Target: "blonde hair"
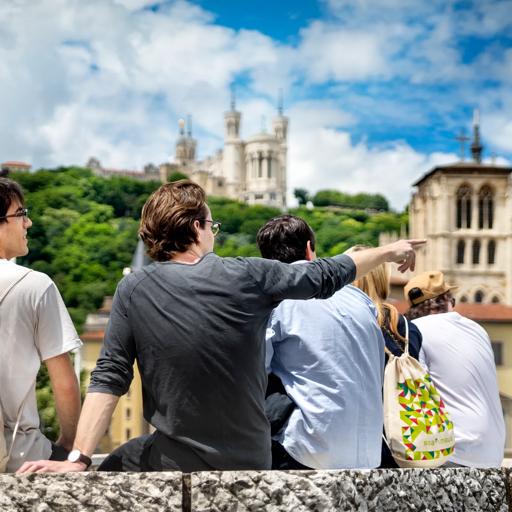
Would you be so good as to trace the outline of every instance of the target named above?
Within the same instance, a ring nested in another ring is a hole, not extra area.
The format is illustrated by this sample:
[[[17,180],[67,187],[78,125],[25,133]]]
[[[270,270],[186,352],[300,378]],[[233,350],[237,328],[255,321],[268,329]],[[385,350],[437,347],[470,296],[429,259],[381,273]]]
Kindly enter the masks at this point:
[[[367,294],[374,303],[377,310],[377,321],[382,330],[386,331],[393,338],[405,344],[405,337],[398,332],[398,324],[400,315],[395,306],[387,302],[390,292],[390,277],[391,273],[389,264],[383,263],[370,271],[365,275],[354,282],[353,285],[357,287]],[[367,246],[361,245],[357,245],[347,250],[346,254],[370,248]]]

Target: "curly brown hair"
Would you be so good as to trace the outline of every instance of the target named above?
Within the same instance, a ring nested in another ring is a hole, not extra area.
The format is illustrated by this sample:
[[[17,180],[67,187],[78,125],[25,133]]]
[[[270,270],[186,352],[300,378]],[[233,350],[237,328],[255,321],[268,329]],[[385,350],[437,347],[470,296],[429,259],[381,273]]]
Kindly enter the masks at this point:
[[[147,248],[148,255],[156,261],[168,261],[174,253],[187,251],[191,244],[198,242],[197,233],[193,223],[198,219],[203,227],[207,212],[206,195],[202,187],[188,180],[180,180],[175,182],[164,184],[149,197],[144,206],[142,212],[139,234]]]
[[[448,291],[434,298],[426,300],[416,305],[411,306],[405,315],[410,320],[412,320],[433,314],[446,313],[448,310],[450,302],[454,305],[455,302],[450,291]]]

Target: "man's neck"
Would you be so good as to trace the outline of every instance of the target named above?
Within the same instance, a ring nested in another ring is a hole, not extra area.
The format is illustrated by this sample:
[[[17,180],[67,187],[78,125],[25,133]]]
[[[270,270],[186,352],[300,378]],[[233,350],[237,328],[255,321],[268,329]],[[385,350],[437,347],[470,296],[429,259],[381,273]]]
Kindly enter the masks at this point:
[[[198,245],[194,245],[190,247],[185,251],[173,253],[171,257],[171,261],[187,264],[194,264],[198,262],[208,252],[204,252]]]

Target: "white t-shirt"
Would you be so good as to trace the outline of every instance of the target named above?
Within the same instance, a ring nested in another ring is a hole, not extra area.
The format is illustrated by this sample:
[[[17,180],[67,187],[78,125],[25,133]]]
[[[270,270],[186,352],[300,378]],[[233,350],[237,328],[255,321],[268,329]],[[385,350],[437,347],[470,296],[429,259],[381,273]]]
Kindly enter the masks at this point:
[[[6,430],[5,435],[9,447],[11,442],[11,432],[15,424],[18,412],[25,396],[29,393],[21,418],[19,429],[7,471],[14,471],[26,460],[48,459],[51,454],[51,442],[39,431],[39,419],[35,391],[35,381],[41,362],[80,347],[81,343],[61,297],[53,281],[43,273],[31,271],[9,291],[0,305],[0,398]],[[19,271],[20,267],[4,259],[0,259],[0,290]]]
[[[500,466],[504,455],[505,437],[505,425],[500,400],[494,358],[489,338],[485,330],[475,322],[462,316],[455,312],[430,315],[413,321],[422,333],[423,341],[420,353],[420,362],[427,367],[439,391],[454,424],[455,440],[455,451],[451,461],[462,465],[483,468]]]

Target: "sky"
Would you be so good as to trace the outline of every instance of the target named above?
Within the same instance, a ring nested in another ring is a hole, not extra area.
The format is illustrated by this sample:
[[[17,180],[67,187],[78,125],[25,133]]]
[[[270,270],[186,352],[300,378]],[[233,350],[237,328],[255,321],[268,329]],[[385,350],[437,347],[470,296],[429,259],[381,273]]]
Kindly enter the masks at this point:
[[[288,188],[290,198],[295,187],[315,190],[329,188],[352,192],[383,193],[398,211],[409,202],[413,183],[434,166],[460,160],[460,147],[455,138],[462,129],[471,134],[473,109],[479,109],[485,160],[508,166],[512,161],[512,0],[451,1],[447,0],[263,0],[251,2],[239,0],[153,1],[145,0],[1,0],[0,9],[0,161],[19,160],[32,164],[34,168],[84,164],[93,155],[106,167],[141,169],[148,163],[159,164],[173,159],[179,119],[191,114],[200,159],[214,152],[223,145],[223,114],[229,107],[231,86],[236,92],[237,108],[242,114],[242,138],[269,128],[276,111],[278,91],[283,90],[284,112],[289,118]]]

